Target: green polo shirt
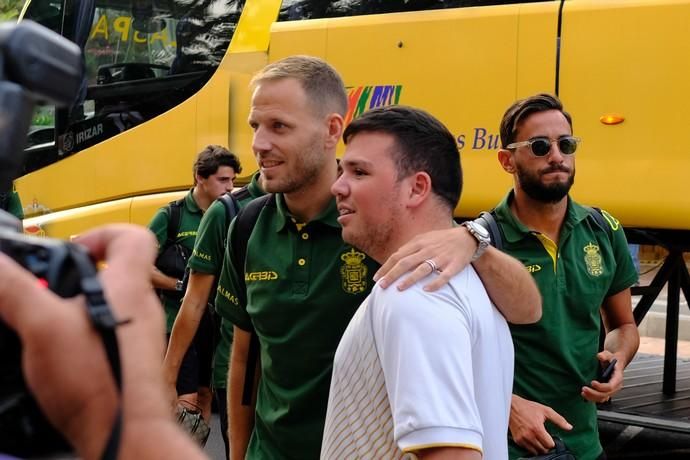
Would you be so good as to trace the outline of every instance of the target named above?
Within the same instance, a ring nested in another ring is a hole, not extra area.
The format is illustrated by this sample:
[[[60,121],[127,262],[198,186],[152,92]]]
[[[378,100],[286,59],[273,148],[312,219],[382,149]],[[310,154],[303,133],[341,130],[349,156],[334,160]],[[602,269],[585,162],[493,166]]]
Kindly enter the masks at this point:
[[[315,459],[319,458],[334,354],[342,334],[360,303],[366,298],[372,286],[372,277],[378,265],[363,253],[343,242],[334,198],[318,217],[298,229],[286,208],[283,195],[277,194],[274,206],[268,205],[261,210],[256,226],[248,242],[245,273],[237,274],[227,253],[219,285],[216,306],[223,317],[245,330],[255,330],[260,342],[261,376],[258,391],[255,424],[247,455],[250,459]],[[245,276],[247,305],[242,305],[238,295],[238,276]],[[236,227],[234,221],[230,228],[231,236]]]
[[[191,189],[184,197],[184,204],[181,209],[180,222],[175,241],[192,250],[196,239],[198,229],[202,216],[203,212],[194,200]],[[160,254],[167,239],[168,229],[168,225],[170,218],[168,206],[166,205],[158,210],[147,227],[155,234],[157,240]],[[163,295],[162,300],[166,315],[166,330],[169,334],[180,306],[180,301]]]
[[[514,394],[547,405],[566,418],[574,427],[569,433],[556,428],[551,424],[545,425],[550,433],[560,437],[579,460],[596,459],[602,451],[598,435],[596,405],[583,399],[580,395],[581,387],[596,378],[599,366],[597,358],[600,326],[599,310],[605,298],[620,292],[637,282],[637,274],[628,251],[625,235],[618,221],[604,211],[604,216],[610,228],[601,228],[589,214],[589,210],[579,205],[569,198],[565,220],[562,227],[558,247],[545,236],[530,230],[515,217],[508,206],[514,197],[512,190],[496,208],[496,218],[504,237],[504,251],[521,261],[534,277],[543,298],[543,315],[538,323],[526,325],[510,325],[515,351]],[[510,440],[510,459],[529,455],[518,447]]]
[[[188,265],[193,271],[206,274],[212,274],[217,278],[220,274],[222,266],[229,224],[226,220],[226,215],[225,205],[219,200],[215,200],[207,210],[202,219],[198,228],[198,233],[192,254],[189,260]],[[226,388],[229,358],[232,339],[233,325],[226,320],[221,320],[220,333],[220,340],[214,353],[213,380],[213,387],[218,388]],[[258,183],[259,173],[256,173],[248,185],[234,193],[241,207],[253,199],[265,194]],[[216,290],[214,285],[210,295],[210,301],[215,300]]]
[[[19,195],[14,189],[7,193],[6,211],[19,219],[23,219],[24,215],[22,206]]]

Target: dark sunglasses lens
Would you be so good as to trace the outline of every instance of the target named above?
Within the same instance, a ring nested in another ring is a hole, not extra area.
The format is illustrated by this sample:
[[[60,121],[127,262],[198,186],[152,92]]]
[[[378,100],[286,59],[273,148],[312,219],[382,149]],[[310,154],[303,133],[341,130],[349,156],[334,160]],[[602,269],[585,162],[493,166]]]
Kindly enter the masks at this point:
[[[546,155],[549,153],[551,145],[550,141],[546,139],[534,139],[531,144],[531,149],[534,155],[541,157]]]
[[[573,138],[570,137],[566,138],[561,138],[558,143],[560,151],[564,154],[570,155],[576,152],[577,146],[577,141]]]

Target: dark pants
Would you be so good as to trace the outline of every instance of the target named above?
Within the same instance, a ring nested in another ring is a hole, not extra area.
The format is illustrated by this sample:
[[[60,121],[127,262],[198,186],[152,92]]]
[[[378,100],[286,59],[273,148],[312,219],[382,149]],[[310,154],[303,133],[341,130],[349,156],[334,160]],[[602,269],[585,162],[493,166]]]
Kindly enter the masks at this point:
[[[185,354],[180,366],[176,388],[178,395],[188,394],[197,392],[199,387],[211,387],[211,381],[213,353],[215,347],[214,324],[213,318],[210,312],[206,309],[202,317],[197,331],[189,348]]]
[[[220,426],[221,432],[225,447],[226,459],[229,458],[229,450],[228,427],[227,404],[227,388],[215,388],[214,391],[214,395],[216,402],[220,420]]]

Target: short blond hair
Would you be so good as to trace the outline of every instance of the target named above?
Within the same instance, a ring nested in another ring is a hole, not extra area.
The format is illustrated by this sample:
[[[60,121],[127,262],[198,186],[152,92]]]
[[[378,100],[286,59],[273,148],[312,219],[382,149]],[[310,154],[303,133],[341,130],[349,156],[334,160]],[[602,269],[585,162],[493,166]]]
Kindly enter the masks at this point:
[[[319,115],[324,115],[335,112],[344,117],[348,107],[348,100],[344,84],[339,74],[331,65],[319,58],[303,55],[295,55],[277,61],[266,66],[252,78],[250,85],[255,87],[264,82],[292,78],[299,82],[306,94],[308,99]]]

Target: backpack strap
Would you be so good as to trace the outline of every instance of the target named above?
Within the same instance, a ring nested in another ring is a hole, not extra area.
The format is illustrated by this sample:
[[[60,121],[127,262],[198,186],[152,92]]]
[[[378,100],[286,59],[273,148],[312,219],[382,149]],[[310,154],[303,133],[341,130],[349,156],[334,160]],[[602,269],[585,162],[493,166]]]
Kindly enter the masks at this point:
[[[503,239],[502,232],[496,221],[496,214],[495,209],[488,212],[482,211],[479,216],[475,221],[476,222],[484,227],[489,233],[491,240],[492,244],[496,249],[501,250],[503,249]]]
[[[235,230],[228,244],[232,249],[234,268],[240,284],[237,295],[246,306],[246,286],[244,282],[244,273],[248,242],[262,209],[266,206],[275,206],[275,194],[268,194],[253,200],[237,213]],[[255,371],[259,347],[258,338],[252,330],[249,344],[242,396],[242,405],[247,406],[251,404]]]
[[[238,213],[240,209],[239,201],[234,194],[230,193],[226,193],[218,198],[222,203],[224,205],[226,217],[226,228],[229,227],[229,224]]]
[[[184,203],[184,198],[174,201],[170,202],[167,207],[169,218],[167,230],[167,238],[164,247],[167,247],[175,243],[181,222],[181,209]]]
[[[584,206],[584,208],[588,210],[590,218],[595,222],[598,227],[606,232],[609,238],[611,238],[613,230],[606,220],[601,209],[597,207]]]

